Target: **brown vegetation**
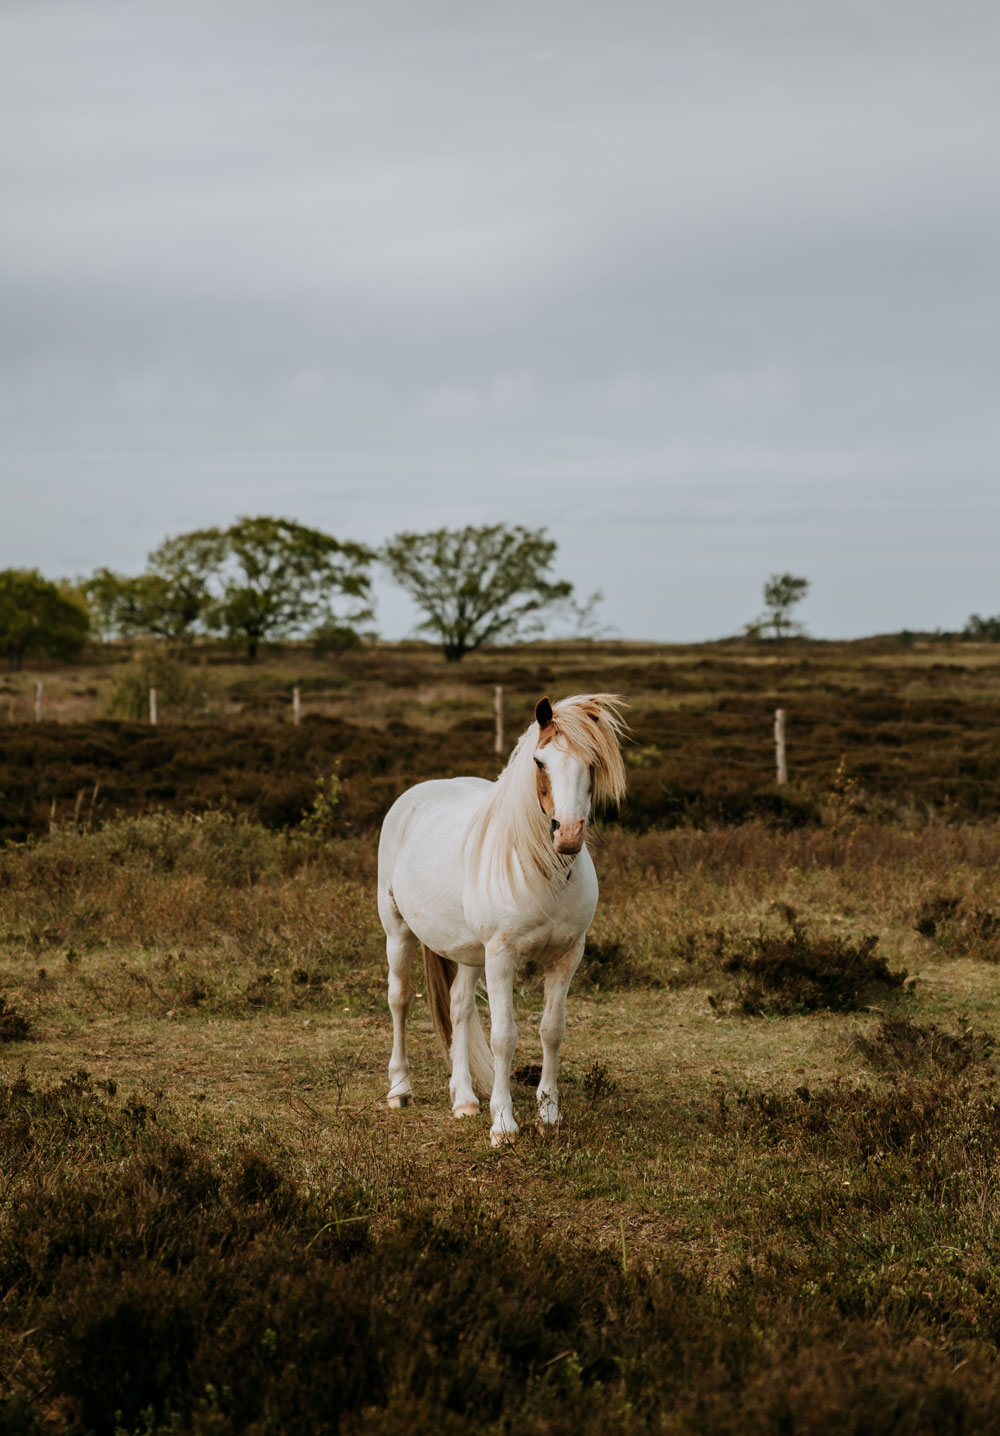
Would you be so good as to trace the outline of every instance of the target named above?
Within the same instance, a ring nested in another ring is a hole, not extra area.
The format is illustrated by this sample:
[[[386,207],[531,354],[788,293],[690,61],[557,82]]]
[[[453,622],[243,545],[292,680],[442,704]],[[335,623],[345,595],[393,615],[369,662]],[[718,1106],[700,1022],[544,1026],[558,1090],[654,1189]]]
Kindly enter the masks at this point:
[[[904,648],[872,653],[863,647],[809,645],[766,660],[751,649],[654,650],[608,646],[527,649],[470,658],[465,683],[442,679],[442,660],[418,646],[363,651],[320,663],[299,651],[250,668],[207,661],[181,671],[183,692],[205,696],[177,708],[185,723],[94,721],[11,725],[0,762],[0,836],[19,841],[77,810],[89,813],[222,810],[247,816],[277,829],[296,825],[309,812],[317,779],[337,770],[342,781],[338,832],[374,829],[395,793],[406,783],[455,771],[494,776],[492,685],[503,684],[510,739],[528,724],[538,695],[604,688],[627,692],[630,702],[629,792],[620,820],[631,829],[740,823],[757,818],[787,829],[868,815],[882,821],[918,818],[932,810],[956,819],[1000,815],[1000,752],[993,720],[1000,689],[996,662],[932,663]],[[778,703],[788,708],[790,785],[775,787],[771,721]],[[97,667],[91,710],[140,692],[118,667]],[[291,685],[299,686],[307,716],[299,728],[291,722]],[[30,676],[6,683],[10,694],[25,693],[19,715],[28,717]],[[48,682],[85,689],[81,671]]]
[[[358,1436],[489,1431],[761,1436],[774,1432],[991,1432],[1000,1421],[1000,1343],[995,1254],[1000,1231],[1000,1087],[996,1067],[1000,823],[988,815],[996,694],[992,672],[938,672],[900,656],[811,648],[774,665],[703,651],[601,652],[588,678],[585,653],[467,659],[483,688],[426,684],[426,659],[398,650],[370,680],[344,663],[336,705],[298,727],[219,712],[206,724],[12,726],[2,782],[9,832],[36,836],[0,849],[0,1431],[14,1434],[331,1431]],[[570,999],[561,1086],[566,1122],[553,1141],[530,1132],[541,998],[539,975],[522,973],[516,1104],[525,1129],[516,1146],[493,1152],[483,1119],[454,1122],[421,986],[410,1019],[416,1104],[402,1114],[384,1110],[388,1041],[382,938],[373,902],[378,806],[436,763],[493,773],[488,679],[503,673],[511,703],[619,682],[632,674],[635,808],[594,838],[603,898]],[[867,713],[854,747],[802,760],[793,795],[768,809],[769,713],[777,691],[793,715],[815,701],[844,741],[849,714]],[[763,776],[734,821],[720,822],[717,775],[740,772],[742,743]],[[971,754],[983,792],[961,801],[948,783]],[[874,742],[873,726],[906,722],[905,745]],[[683,771],[694,797],[671,809]]]

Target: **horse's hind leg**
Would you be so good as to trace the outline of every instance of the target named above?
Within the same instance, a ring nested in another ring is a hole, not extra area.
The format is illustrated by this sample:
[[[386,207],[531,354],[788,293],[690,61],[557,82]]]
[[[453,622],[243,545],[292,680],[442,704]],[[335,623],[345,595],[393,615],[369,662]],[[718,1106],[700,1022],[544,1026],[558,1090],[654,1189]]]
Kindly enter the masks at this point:
[[[559,1123],[561,1114],[558,1105],[557,1078],[560,1046],[565,1032],[565,1010],[568,988],[583,955],[584,943],[582,939],[577,946],[546,971],[544,981],[545,1001],[540,1030],[543,1052],[542,1072],[537,1092],[539,1128],[543,1132],[552,1131]]]
[[[388,1102],[390,1109],[408,1106],[411,1099],[410,1065],[406,1055],[405,1025],[413,992],[412,967],[414,959],[421,949],[419,943],[397,912],[382,914],[387,936],[386,946],[389,971],[388,980],[388,1000],[393,1022],[393,1046],[388,1070],[390,1083]]]
[[[453,1116],[457,1117],[477,1115],[480,1105],[472,1086],[469,1049],[472,1023],[478,1023],[475,1007],[475,994],[477,981],[482,972],[481,968],[459,964],[451,989],[451,1006],[450,1010],[452,1031],[451,1055],[452,1073],[450,1083]]]

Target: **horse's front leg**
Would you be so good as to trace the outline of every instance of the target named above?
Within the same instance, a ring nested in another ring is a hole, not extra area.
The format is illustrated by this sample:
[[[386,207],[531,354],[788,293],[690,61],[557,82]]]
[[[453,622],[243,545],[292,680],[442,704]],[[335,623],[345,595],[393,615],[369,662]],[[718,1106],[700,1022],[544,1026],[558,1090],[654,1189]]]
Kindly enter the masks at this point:
[[[485,970],[491,1021],[491,1046],[494,1059],[494,1078],[490,1103],[492,1119],[491,1143],[495,1148],[514,1138],[520,1130],[514,1118],[510,1084],[511,1067],[518,1036],[513,1010],[513,983],[516,964],[514,954],[500,945],[491,944],[487,945]]]
[[[560,1047],[565,1031],[565,1010],[567,993],[573,976],[583,956],[585,938],[581,937],[578,945],[546,971],[544,982],[545,1000],[540,1032],[543,1054],[542,1071],[537,1093],[539,1130],[549,1132],[556,1128],[560,1120],[557,1087],[557,1079]]]

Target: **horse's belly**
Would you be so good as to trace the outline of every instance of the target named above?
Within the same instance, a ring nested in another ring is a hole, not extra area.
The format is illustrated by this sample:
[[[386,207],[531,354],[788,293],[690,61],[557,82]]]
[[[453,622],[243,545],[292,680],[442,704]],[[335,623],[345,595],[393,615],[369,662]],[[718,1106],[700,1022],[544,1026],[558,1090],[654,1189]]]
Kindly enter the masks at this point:
[[[465,922],[459,893],[449,884],[429,881],[426,871],[414,882],[404,870],[393,884],[393,898],[405,923],[419,940],[438,955],[460,962],[480,966],[484,960],[483,945]]]

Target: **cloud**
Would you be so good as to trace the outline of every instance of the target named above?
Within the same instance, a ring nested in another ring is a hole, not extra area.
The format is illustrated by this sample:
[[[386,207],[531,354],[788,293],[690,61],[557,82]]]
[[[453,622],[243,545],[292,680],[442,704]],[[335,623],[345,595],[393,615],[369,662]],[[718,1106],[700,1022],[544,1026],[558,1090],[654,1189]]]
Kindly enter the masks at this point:
[[[313,0],[136,6],[123,0],[11,0],[0,12],[0,77],[7,119],[0,146],[6,224],[0,242],[0,478],[5,498],[0,559],[58,568],[137,562],[163,535],[249,511],[284,512],[373,540],[398,527],[500,519],[549,524],[578,572],[598,568],[618,628],[655,637],[657,584],[685,583],[688,633],[711,633],[750,578],[773,561],[769,523],[821,562],[831,512],[838,513],[843,624],[888,625],[850,596],[880,583],[880,556],[851,537],[869,526],[890,550],[893,513],[904,515],[910,555],[961,537],[960,505],[981,518],[999,454],[996,144],[1000,106],[994,72],[1000,13],[982,3],[736,4],[572,3],[487,9],[440,0],[331,6]],[[987,590],[992,561],[976,540],[959,570],[915,560],[896,574],[901,604],[929,610]],[[712,534],[729,557],[709,596],[692,578],[715,561]],[[685,534],[663,570],[663,529]],[[945,512],[907,500],[941,488]],[[746,555],[727,549],[742,524]]]

